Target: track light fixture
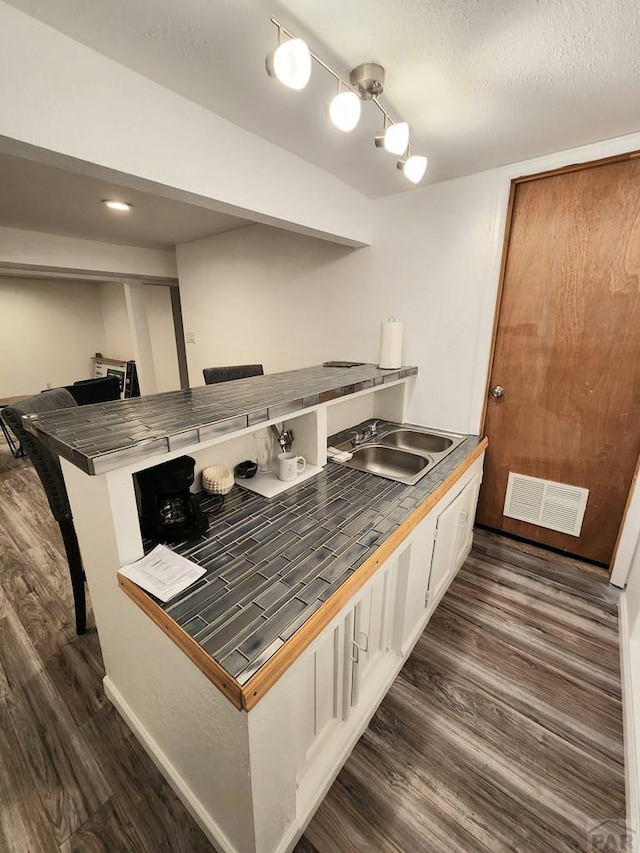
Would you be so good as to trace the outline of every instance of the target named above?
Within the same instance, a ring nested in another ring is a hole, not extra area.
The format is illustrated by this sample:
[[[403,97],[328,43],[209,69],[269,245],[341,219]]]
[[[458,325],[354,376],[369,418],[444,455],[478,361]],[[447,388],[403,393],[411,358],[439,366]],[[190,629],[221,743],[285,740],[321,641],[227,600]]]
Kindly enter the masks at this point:
[[[267,55],[265,63],[267,72],[271,77],[275,77],[286,86],[295,90],[300,90],[305,88],[310,78],[311,70],[311,54],[305,42],[301,39],[295,38],[283,39],[283,29],[278,25],[278,47]]]
[[[383,131],[375,136],[375,145],[401,158],[397,162],[397,168],[413,183],[417,184],[423,179],[427,165],[427,157],[412,155],[409,126],[407,122],[395,122],[378,99],[384,88],[385,69],[376,63],[363,63],[351,71],[348,83],[310,49],[302,39],[296,37],[274,18],[270,18],[278,32],[278,47],[267,55],[265,65],[268,74],[292,89],[301,90],[306,86],[310,78],[313,60],[337,81],[338,91],[327,106],[327,112],[333,124],[342,132],[350,132],[359,124],[362,100],[371,100],[384,116]]]
[[[409,123],[403,122],[388,124],[387,116],[385,115],[383,130],[381,134],[376,135],[375,140],[376,147],[384,147],[386,151],[399,156],[406,152],[409,142]]]
[[[397,168],[403,172],[406,178],[417,185],[422,179],[426,171],[428,162],[426,157],[414,155],[413,156],[411,146],[408,147],[408,157],[397,160]]]
[[[339,81],[337,93],[328,106],[328,112],[332,122],[338,129],[344,132],[350,132],[356,127],[360,119],[361,111],[361,103],[360,99],[356,93],[350,90],[343,91],[341,81]]]

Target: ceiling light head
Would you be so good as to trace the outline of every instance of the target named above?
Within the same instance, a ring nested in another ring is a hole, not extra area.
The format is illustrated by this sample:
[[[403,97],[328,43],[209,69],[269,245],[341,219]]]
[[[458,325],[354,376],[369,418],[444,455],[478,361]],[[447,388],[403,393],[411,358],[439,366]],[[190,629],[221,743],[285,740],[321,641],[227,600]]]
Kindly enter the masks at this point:
[[[265,65],[268,75],[276,78],[287,87],[296,90],[302,90],[309,81],[311,73],[311,55],[308,47],[302,39],[294,38],[282,42],[275,51],[268,54],[265,61]]]
[[[397,168],[403,172],[406,178],[417,185],[423,178],[427,168],[427,158],[423,156],[413,155],[410,153],[409,157],[398,160],[397,164]]]
[[[401,156],[406,152],[409,142],[409,125],[405,122],[393,123],[385,129],[383,133],[376,135],[375,140],[376,147],[383,147],[389,152],[395,155]]]
[[[354,68],[350,74],[350,82],[354,89],[358,91],[362,100],[369,100],[380,95],[384,91],[385,70],[382,66],[376,63],[364,63]]]
[[[111,210],[121,212],[129,212],[132,208],[134,206],[129,203],[117,200],[105,199],[101,202]]]
[[[351,91],[340,92],[333,98],[328,106],[328,112],[331,120],[338,129],[344,132],[350,132],[356,127],[360,119],[361,111],[361,103],[360,99],[356,93]]]

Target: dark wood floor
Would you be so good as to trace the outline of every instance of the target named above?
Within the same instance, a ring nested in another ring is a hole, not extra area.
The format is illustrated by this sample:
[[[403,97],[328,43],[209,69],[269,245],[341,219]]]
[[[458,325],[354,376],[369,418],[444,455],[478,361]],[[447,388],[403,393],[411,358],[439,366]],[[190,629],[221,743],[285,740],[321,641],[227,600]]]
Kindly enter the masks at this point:
[[[590,850],[587,831],[601,820],[624,818],[624,782],[616,598],[603,573],[566,558],[478,531],[473,552],[298,845],[295,853],[527,851],[545,853]],[[0,851],[86,853],[127,851],[198,853],[213,849],[105,698],[102,689],[103,667],[96,632],[80,638],[74,635],[71,597],[61,543],[34,473],[26,460],[13,460],[3,446],[0,452]]]

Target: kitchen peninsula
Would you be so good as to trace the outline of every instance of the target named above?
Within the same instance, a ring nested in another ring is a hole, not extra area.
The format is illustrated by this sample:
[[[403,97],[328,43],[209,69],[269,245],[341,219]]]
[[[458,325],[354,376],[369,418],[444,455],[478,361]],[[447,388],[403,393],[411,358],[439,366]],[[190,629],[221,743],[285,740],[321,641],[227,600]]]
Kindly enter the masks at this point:
[[[106,668],[105,691],[217,847],[227,851],[274,853],[291,849],[398,672],[469,549],[486,442],[472,435],[413,487],[326,462],[327,437],[371,418],[403,423],[416,368],[387,371],[364,365],[350,368],[318,367],[40,416],[30,425],[62,458]],[[295,430],[297,450],[320,472],[270,500],[235,487],[225,507],[202,539],[176,548],[207,569],[203,580],[163,607],[125,578],[118,583],[117,567],[143,556],[133,477],[136,472],[187,452],[196,459],[196,473],[211,464],[233,464],[251,455],[251,432],[282,420]]]

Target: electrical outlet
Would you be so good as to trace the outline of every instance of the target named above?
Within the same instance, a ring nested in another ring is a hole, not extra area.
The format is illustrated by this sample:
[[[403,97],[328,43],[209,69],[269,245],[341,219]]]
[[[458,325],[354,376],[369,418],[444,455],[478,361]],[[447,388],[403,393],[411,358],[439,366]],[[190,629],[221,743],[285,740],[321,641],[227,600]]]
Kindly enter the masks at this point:
[[[186,343],[191,344],[195,344],[196,342],[196,335],[195,331],[186,331],[185,333],[185,337]]]

